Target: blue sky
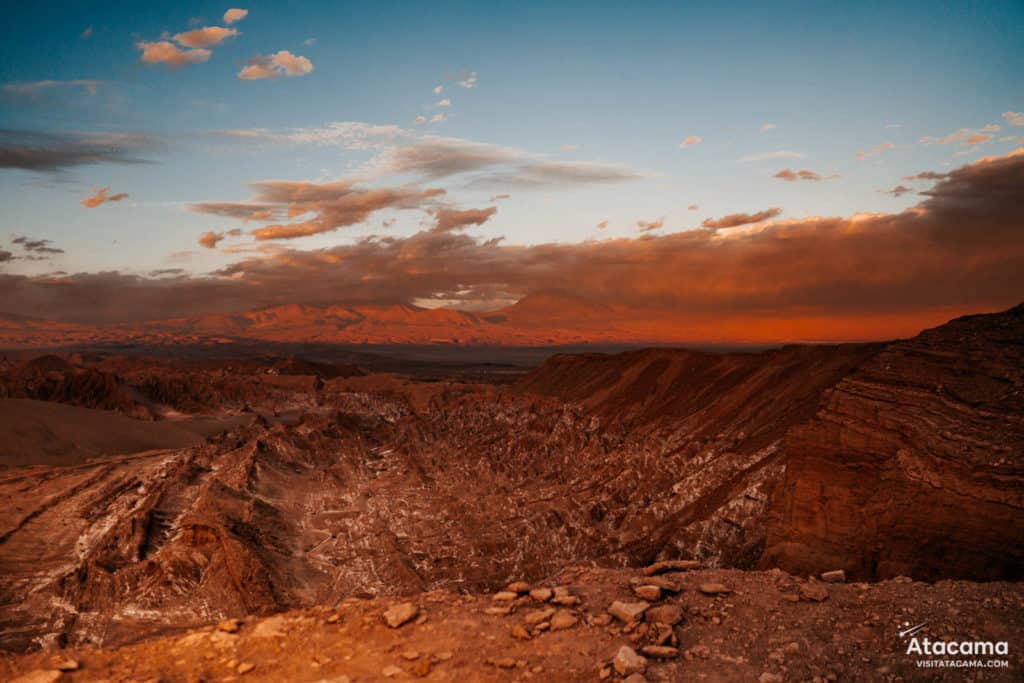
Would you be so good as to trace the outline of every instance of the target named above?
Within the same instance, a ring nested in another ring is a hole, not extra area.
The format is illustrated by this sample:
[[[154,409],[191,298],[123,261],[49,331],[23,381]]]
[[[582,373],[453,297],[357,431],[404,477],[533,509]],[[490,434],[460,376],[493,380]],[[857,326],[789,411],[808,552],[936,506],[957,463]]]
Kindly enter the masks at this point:
[[[148,141],[136,153],[150,164],[92,163],[53,169],[0,168],[0,249],[11,250],[16,235],[48,240],[66,253],[42,260],[11,260],[7,272],[28,274],[111,270],[132,273],[179,266],[191,273],[206,273],[240,258],[224,248],[330,249],[376,233],[408,237],[434,220],[429,210],[374,211],[363,221],[296,239],[253,243],[248,235],[224,237],[213,250],[196,245],[202,232],[249,231],[260,224],[194,210],[193,204],[250,201],[253,181],[278,180],[321,182],[354,178],[368,188],[407,183],[444,188],[450,209],[498,208],[485,223],[465,225],[466,234],[527,244],[641,237],[637,221],[662,222],[658,235],[693,229],[709,218],[780,207],[782,219],[900,211],[921,201],[915,191],[894,196],[885,192],[920,170],[942,171],[1020,147],[1024,127],[1011,125],[1024,106],[1024,6],[1019,3],[722,3],[442,2],[425,4],[374,2],[143,3],[129,11],[117,3],[49,3],[44,11],[27,3],[6,9],[8,34],[0,44],[0,126],[17,138],[28,130],[63,135],[140,134]],[[454,174],[431,178],[366,174],[369,166],[396,147],[438,137],[515,152],[537,164],[558,163],[571,176],[577,164],[609,165],[632,176],[620,181],[557,182],[534,188]],[[214,47],[206,61],[173,68],[140,62],[140,42],[174,41],[174,35],[210,25],[239,31]],[[400,138],[380,137],[369,150],[353,144],[311,144],[223,135],[223,131],[258,131],[267,137],[322,130],[337,121],[400,127]],[[255,57],[282,52],[308,61],[312,71],[252,81],[237,76]],[[103,186],[128,198],[86,209],[80,202]],[[783,169],[810,171],[825,179],[788,182],[773,176]],[[232,6],[248,12],[230,26],[223,15]],[[944,144],[921,142],[967,131]]]

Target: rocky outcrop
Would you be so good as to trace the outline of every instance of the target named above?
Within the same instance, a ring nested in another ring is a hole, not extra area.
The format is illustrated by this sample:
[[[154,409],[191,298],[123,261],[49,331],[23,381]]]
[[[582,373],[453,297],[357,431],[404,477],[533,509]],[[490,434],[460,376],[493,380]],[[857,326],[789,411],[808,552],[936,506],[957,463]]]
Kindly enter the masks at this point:
[[[807,573],[840,568],[856,579],[879,579],[903,574],[930,581],[941,578],[1024,579],[1024,357],[1024,305],[1003,313],[960,318],[906,341],[893,343],[843,380],[827,396],[820,411],[812,420],[791,430],[783,443],[788,458],[785,479],[773,496],[767,548],[761,563]]]

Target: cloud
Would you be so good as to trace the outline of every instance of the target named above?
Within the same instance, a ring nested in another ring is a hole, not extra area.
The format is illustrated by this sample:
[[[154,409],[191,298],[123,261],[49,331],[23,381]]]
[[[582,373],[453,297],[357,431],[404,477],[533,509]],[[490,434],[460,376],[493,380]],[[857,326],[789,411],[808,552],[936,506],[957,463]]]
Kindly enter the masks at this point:
[[[433,180],[464,174],[473,176],[469,181],[472,186],[507,189],[512,187],[537,188],[621,182],[643,178],[643,174],[621,164],[580,161],[553,162],[519,149],[439,136],[427,136],[389,149],[374,161],[370,171],[380,175],[399,175],[410,174]]]
[[[173,35],[173,39],[181,45],[190,48],[210,48],[218,45],[229,37],[237,36],[240,33],[235,29],[216,26],[211,26]]]
[[[607,228],[609,222],[608,220],[604,220],[600,222],[595,226],[600,230],[603,230]]]
[[[447,118],[445,114],[441,113],[437,113],[432,116],[429,120],[430,123],[437,123],[444,122]]]
[[[434,87],[433,92],[435,96],[440,95],[443,91],[443,85],[439,85]]]
[[[737,227],[750,224],[758,223],[778,216],[782,213],[782,209],[777,207],[773,207],[768,209],[751,214],[745,213],[738,213],[730,214],[718,219],[706,219],[701,225],[706,228],[723,229]]]
[[[317,41],[318,40],[314,37],[309,37],[311,38],[308,38],[303,41],[303,45],[307,46],[311,46],[314,45]]]
[[[6,250],[0,249],[0,263],[4,263],[9,262],[16,259],[12,252]]]
[[[691,204],[687,207],[689,211],[696,211],[700,208],[698,204]]]
[[[679,144],[680,148],[686,148],[698,144],[702,142],[702,138],[698,136],[687,136],[680,145]]]
[[[798,171],[794,171],[787,168],[779,171],[772,177],[790,182],[803,181],[820,181],[834,179],[839,177],[838,175],[822,176],[815,172],[804,169]]]
[[[662,217],[656,220],[650,221],[639,220],[636,224],[640,232],[647,232],[661,229],[664,225],[665,218]]]
[[[572,144],[562,144],[560,147],[560,151],[566,152],[577,151],[579,146]]]
[[[165,277],[177,277],[182,276],[187,272],[182,268],[166,268],[162,269],[158,269],[149,271],[149,276],[154,278]]]
[[[142,51],[140,58],[141,63],[156,65],[162,64],[170,68],[178,68],[190,64],[205,63],[212,54],[211,50],[202,48],[182,50],[169,41],[158,41],[154,42],[140,41],[136,43],[136,48]]]
[[[907,187],[901,184],[896,186],[890,190],[885,192],[895,197],[899,197],[905,194],[913,192],[912,188]]]
[[[999,126],[994,124],[990,124],[979,130],[962,128],[955,132],[945,136],[939,137],[924,137],[920,138],[920,143],[925,144],[938,144],[942,145],[955,144],[959,144],[962,146],[969,146],[986,142],[992,139],[991,133],[1000,130]]]
[[[451,100],[448,98],[444,98],[436,103],[437,108],[438,107],[447,107],[451,106]]]
[[[1006,121],[1007,125],[1014,126],[1024,126],[1024,112],[1019,112],[1007,111],[1002,114],[1002,118]]]
[[[271,55],[261,55],[251,58],[248,63],[237,75],[238,79],[247,80],[276,79],[282,76],[291,77],[300,77],[313,72],[313,64],[309,59],[303,56],[297,56],[285,49]]]
[[[437,210],[436,217],[435,231],[446,232],[457,230],[472,225],[483,225],[498,211],[496,206],[483,209],[477,209],[459,210],[446,208]]]
[[[86,27],[80,34],[81,39],[88,39],[92,37],[94,31],[92,26]]]
[[[449,76],[448,80],[456,82],[454,83],[463,88],[470,89],[475,88],[477,84],[477,72],[473,71],[463,71]]]
[[[71,87],[80,87],[91,96],[95,96],[99,88],[105,81],[90,79],[79,79],[75,80],[44,80],[28,82],[21,82],[7,83],[2,87],[5,92],[32,97],[38,96],[45,91],[55,89]]]
[[[772,123],[766,123],[761,126],[760,131],[763,133],[777,128],[776,124]]]
[[[437,198],[445,194],[444,190],[432,188],[422,189],[409,186],[386,188],[362,188],[348,181],[320,183],[293,181],[272,180],[252,184],[257,194],[252,202],[231,203],[211,202],[190,205],[192,210],[200,213],[244,220],[251,219],[255,216],[298,218],[304,216],[310,217],[296,223],[277,223],[254,229],[251,233],[257,240],[290,239],[329,232],[363,222],[375,212],[385,209],[417,209],[434,211]]]
[[[119,193],[107,196],[110,189],[109,187],[105,187],[94,190],[94,194],[81,200],[81,205],[87,208],[95,208],[104,203],[111,202],[119,202],[129,197],[128,193]]]
[[[232,8],[227,10],[223,16],[223,20],[225,24],[230,25],[242,20],[249,14],[247,9]]]
[[[1019,303],[1024,286],[1024,207],[1018,197],[1024,180],[1024,149],[1012,155],[984,159],[952,171],[914,206],[902,212],[834,217],[820,216],[768,223],[756,231],[724,231],[702,228],[667,234],[580,242],[520,245],[458,232],[423,231],[407,237],[372,237],[326,249],[277,251],[247,257],[206,276],[155,279],[114,272],[42,277],[0,274],[0,311],[25,315],[86,322],[152,318],[156,310],[165,318],[220,313],[278,304],[406,303],[418,300],[492,302],[514,300],[535,292],[560,290],[613,307],[622,320],[663,322],[661,329],[692,339],[800,339],[892,337],[961,313],[1000,309]]]
[[[224,239],[225,237],[224,233],[209,231],[201,234],[198,240],[199,245],[208,249],[215,249],[218,243]]]
[[[467,185],[505,189],[524,187],[540,189],[578,185],[621,182],[648,178],[648,174],[622,164],[604,162],[572,161],[553,162],[543,155],[533,154],[524,150],[433,134],[421,134],[414,130],[392,125],[378,125],[361,122],[335,122],[319,128],[297,128],[279,132],[262,129],[239,129],[212,131],[208,134],[237,141],[280,144],[337,146],[357,150],[377,150],[378,154],[352,175],[363,180],[391,175],[412,175],[431,180],[464,174]],[[415,122],[420,126],[429,120],[421,115]]]
[[[39,172],[59,172],[76,166],[101,163],[121,163],[134,164],[147,162],[136,155],[156,146],[156,140],[145,135],[121,133],[72,134],[42,133],[31,131],[0,129],[0,168],[9,168]]]
[[[492,203],[499,200],[510,199],[512,195],[505,193],[497,194],[490,197],[488,201]]]
[[[897,146],[893,143],[889,142],[884,142],[866,151],[860,151],[856,152],[855,157],[856,159],[860,160],[878,155],[885,151],[893,149]]]
[[[40,254],[53,255],[66,253],[62,249],[51,247],[52,241],[48,239],[34,239],[24,236],[20,236],[12,239],[12,244],[20,245],[23,250],[35,254]]]
[[[931,181],[944,179],[949,174],[945,173],[940,173],[927,171],[908,176],[903,177],[902,180],[907,181],[927,180]]]
[[[740,158],[739,161],[744,162],[754,162],[766,160],[789,158],[796,159],[803,159],[806,155],[802,153],[788,150],[777,150],[768,152],[758,153],[747,155]]]

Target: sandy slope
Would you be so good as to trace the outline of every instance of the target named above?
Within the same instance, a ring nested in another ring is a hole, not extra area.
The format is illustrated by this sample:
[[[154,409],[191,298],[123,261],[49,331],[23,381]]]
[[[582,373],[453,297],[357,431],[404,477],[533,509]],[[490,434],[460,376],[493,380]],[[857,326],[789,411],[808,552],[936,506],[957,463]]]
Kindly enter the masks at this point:
[[[0,462],[1,466],[64,465],[79,463],[88,458],[100,455],[121,454],[164,448],[182,448],[203,442],[200,436],[178,424],[166,422],[148,422],[132,419],[116,413],[61,404],[23,399],[0,399]]]

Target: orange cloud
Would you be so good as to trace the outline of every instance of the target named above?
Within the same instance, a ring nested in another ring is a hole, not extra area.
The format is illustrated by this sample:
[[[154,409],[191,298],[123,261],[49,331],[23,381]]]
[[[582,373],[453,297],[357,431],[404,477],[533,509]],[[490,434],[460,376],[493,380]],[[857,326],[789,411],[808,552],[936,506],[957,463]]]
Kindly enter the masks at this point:
[[[687,136],[680,145],[680,148],[686,148],[698,144],[702,142],[702,138],[698,136]]]
[[[922,144],[938,144],[942,145],[955,144],[959,144],[963,146],[967,146],[984,143],[992,139],[991,133],[1000,130],[999,125],[991,124],[977,130],[962,128],[955,132],[945,136],[939,137],[923,137],[919,139]]]
[[[436,211],[435,200],[446,193],[441,189],[422,189],[406,186],[391,188],[361,188],[348,181],[321,183],[294,181],[266,181],[253,184],[257,192],[254,201],[235,203],[216,202],[195,204],[191,208],[196,212],[244,220],[265,216],[271,217],[286,216],[293,218],[312,213],[312,218],[297,223],[269,225],[253,230],[252,234],[257,240],[290,239],[328,232],[364,222],[372,213],[385,209],[416,209]]]
[[[198,242],[200,246],[210,249],[214,249],[220,241],[225,238],[225,234],[209,231],[200,235]]]
[[[463,228],[472,225],[484,225],[497,211],[497,207],[490,207],[485,209],[470,209],[466,210],[446,209],[441,209],[436,212],[436,220],[435,231],[446,232]]]
[[[334,304],[342,292],[347,303],[406,303],[414,301],[493,302],[515,300],[535,292],[565,291],[608,306],[618,316],[662,339],[806,339],[883,337],[914,332],[906,326],[939,322],[958,313],[993,310],[1019,303],[1024,285],[1024,205],[1019,200],[1019,188],[1024,186],[1024,149],[1012,155],[984,159],[948,172],[914,207],[895,213],[769,221],[755,231],[702,228],[666,234],[573,243],[517,245],[455,231],[425,230],[408,237],[371,237],[327,249],[270,251],[235,262],[210,276],[152,280],[119,273],[84,273],[52,279],[0,274],[0,300],[7,312],[59,319],[100,320],[152,318],[154,309],[169,317],[258,307],[278,303]],[[329,184],[272,182],[258,187],[260,201],[285,208],[294,200],[321,210],[311,220],[318,229],[339,198],[362,189]],[[759,214],[736,214],[713,223],[745,224]]]
[[[858,151],[854,157],[860,160],[881,154],[882,152],[896,148],[896,145],[890,142],[883,142],[867,151]]]
[[[761,222],[776,217],[782,213],[782,209],[777,207],[773,207],[762,211],[751,214],[745,213],[736,213],[725,216],[719,219],[706,219],[701,225],[706,228],[720,229],[731,228]]]
[[[787,168],[779,171],[773,177],[790,182],[803,181],[820,181],[834,179],[839,177],[838,175],[822,176],[815,172],[804,169],[798,171],[794,171]]]
[[[230,25],[242,20],[248,15],[248,10],[244,9],[232,8],[227,10],[223,16],[224,23]]]
[[[660,229],[664,226],[664,217],[651,221],[644,221],[642,220],[636,222],[640,232],[647,232]]]
[[[211,26],[176,34],[172,38],[181,45],[191,48],[205,48],[214,47],[230,37],[236,36],[240,33],[235,29],[216,26]]]
[[[261,55],[251,58],[248,63],[237,75],[238,79],[247,80],[276,79],[282,76],[291,77],[298,77],[306,75],[313,71],[313,64],[307,57],[294,55],[289,50],[282,50],[272,55]]]
[[[135,46],[143,52],[139,60],[146,64],[162,64],[172,68],[178,68],[190,64],[196,64],[208,61],[213,52],[203,48],[182,50],[169,41],[159,41],[155,42],[139,41]]]
[[[81,205],[87,208],[95,208],[107,202],[119,202],[129,197],[128,193],[119,193],[108,196],[109,187],[105,187],[94,190],[94,194],[80,201]]]

